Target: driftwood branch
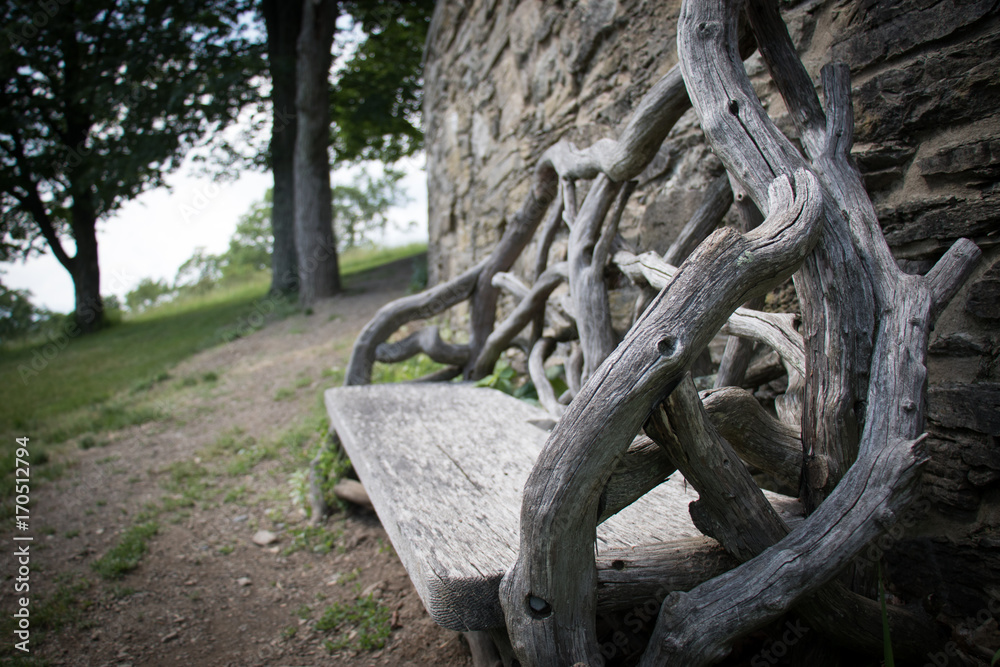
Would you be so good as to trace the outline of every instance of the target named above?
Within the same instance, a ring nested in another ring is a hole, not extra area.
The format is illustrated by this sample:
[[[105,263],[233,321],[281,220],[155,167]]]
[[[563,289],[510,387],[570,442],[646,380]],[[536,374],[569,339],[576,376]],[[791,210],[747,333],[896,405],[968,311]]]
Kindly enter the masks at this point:
[[[723,174],[710,184],[706,191],[702,202],[663,256],[663,260],[667,263],[676,266],[683,262],[710,233],[716,229],[733,203],[733,194],[727,174]]]
[[[645,436],[638,436],[618,461],[600,499],[598,524],[630,505],[649,491],[668,479],[677,469],[665,452],[654,442]]]
[[[730,229],[719,229],[697,249],[620,345],[587,382],[552,432],[526,484],[523,503],[518,561],[502,581],[501,599],[511,639],[523,665],[538,665],[597,660],[594,593],[596,582],[593,549],[599,500],[614,461],[626,448],[650,412],[680,380],[686,370],[734,309],[753,295],[765,293],[797,268],[818,237],[821,196],[815,179],[805,172],[797,173],[794,191],[788,178],[777,179],[771,187],[770,215],[760,227],[743,235]]]
[[[559,417],[564,411],[566,407],[559,403],[551,383],[545,373],[544,362],[556,348],[556,342],[553,338],[544,337],[536,341],[529,356],[528,368],[530,377],[538,395],[539,401],[544,409],[554,416]]]
[[[791,534],[756,558],[684,594],[673,594],[664,601],[653,636],[640,664],[644,667],[667,665],[687,666],[706,665],[725,657],[733,639],[778,617],[786,610],[790,600],[796,600],[816,582],[826,583],[847,565],[869,542],[888,528],[913,496],[919,466],[924,457],[914,442],[902,442],[884,450],[870,469],[852,468],[824,504]]]
[[[729,444],[713,427],[689,378],[681,383],[647,425],[647,431],[675,458],[682,473],[699,492],[700,498],[691,508],[692,517],[702,532],[716,538],[736,559],[746,562],[786,536],[788,531],[785,524],[757,487],[744,467],[733,465],[734,453]],[[822,605],[812,601],[796,608],[810,626],[829,636],[840,645],[870,651],[879,647],[882,641],[881,610],[878,605],[849,591],[837,583],[831,582],[820,591]],[[913,657],[928,648],[927,641],[935,635],[930,624],[894,607],[889,607],[889,617],[897,642],[906,645],[907,656]],[[849,609],[855,612],[845,623],[843,612]]]
[[[755,346],[752,340],[732,335],[728,340],[717,372],[714,386],[717,388],[725,386],[740,386],[743,382],[754,353]],[[727,173],[727,178],[732,184],[733,195],[737,217],[737,225],[740,230],[747,231],[759,225],[763,218],[761,213],[738,180]],[[745,304],[745,308],[758,310],[764,306],[764,297],[758,297]]]
[[[568,255],[570,296],[584,357],[582,382],[586,381],[592,371],[617,346],[618,340],[613,328],[608,300],[608,290],[604,277],[604,263],[598,265],[595,251],[604,221],[623,188],[602,174],[596,178],[587,194],[570,231]]]
[[[346,374],[345,385],[358,385],[370,383],[377,347],[385,341],[404,324],[413,320],[429,318],[470,297],[487,262],[481,262],[457,277],[423,292],[396,300],[382,307],[364,328],[355,342]]]
[[[492,331],[482,346],[475,363],[473,376],[481,378],[490,374],[503,351],[507,349],[516,336],[531,322],[535,314],[544,308],[546,301],[553,291],[567,279],[567,268],[564,262],[548,268],[532,286],[528,296],[522,300],[510,315]]]
[[[392,343],[382,343],[376,347],[375,355],[376,361],[387,363],[396,363],[410,358],[422,352],[436,362],[445,364],[461,366],[468,362],[469,352],[469,347],[465,345],[450,344],[441,339],[438,327],[431,327],[422,329],[399,341]]]
[[[729,318],[723,328],[724,332],[745,337],[772,347],[779,355],[788,367],[804,374],[805,361],[803,352],[804,344],[802,337],[794,327],[794,316],[786,314],[762,312],[739,307]],[[620,251],[613,257],[616,265],[632,282],[643,282],[658,290],[665,288],[676,274],[677,269],[661,259],[656,253],[648,252],[638,256],[626,251]]]
[[[799,431],[772,417],[748,391],[734,387],[726,387],[702,393],[702,400],[708,417],[721,436],[729,442],[744,461],[764,471],[793,488],[798,488],[802,454]]]
[[[771,3],[757,3],[765,9],[749,12],[759,39],[781,48],[764,55],[790,108],[800,127],[807,152],[816,153],[815,162],[827,188],[825,237],[849,223],[851,239],[865,271],[854,282],[869,286],[883,314],[871,357],[867,407],[857,461],[832,492],[828,491],[851,460],[849,437],[832,438],[823,457],[822,483],[816,486],[815,469],[808,469],[811,502],[827,497],[804,525],[746,564],[682,596],[666,600],[642,664],[704,665],[725,655],[731,639],[768,621],[834,576],[905,507],[912,493],[923,454],[915,446],[923,421],[921,410],[926,373],[924,359],[931,302],[925,280],[905,277],[898,272],[879,231],[873,208],[847,155],[851,143],[849,89],[842,80],[827,86],[829,118],[821,131],[819,103],[811,104],[813,90],[790,46],[782,23],[776,36],[777,11]],[[745,166],[763,158],[770,168],[788,169],[790,161],[781,140],[775,140],[758,106],[741,107],[748,84],[744,73],[731,66],[737,5],[720,0],[693,2],[684,3],[678,41],[686,80],[696,109],[715,116],[715,129],[705,129],[722,160]],[[818,373],[811,353],[806,364],[812,378],[828,382],[834,376],[850,391],[858,392],[857,378],[869,370],[867,360],[860,366],[825,367],[832,375]],[[813,424],[821,431],[825,414],[811,415],[807,409],[803,437]],[[726,126],[718,107],[727,105],[730,115],[739,117],[741,129]],[[756,176],[748,170],[735,170],[752,193]],[[837,401],[812,404],[831,415],[838,411]],[[829,242],[816,248],[820,266],[822,251],[831,249]],[[748,134],[754,147],[740,144]],[[807,442],[807,457],[816,455]],[[962,274],[963,265],[950,273]],[[806,324],[815,323],[806,312]]]

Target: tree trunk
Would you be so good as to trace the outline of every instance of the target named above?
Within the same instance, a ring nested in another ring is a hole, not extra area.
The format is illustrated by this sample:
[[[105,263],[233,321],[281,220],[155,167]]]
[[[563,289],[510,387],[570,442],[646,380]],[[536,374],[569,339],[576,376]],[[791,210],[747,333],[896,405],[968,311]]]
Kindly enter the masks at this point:
[[[339,269],[332,223],[332,216],[329,157],[329,90],[328,77],[332,59],[331,50],[338,5],[329,0],[304,0],[301,32],[298,41],[296,110],[298,124],[294,156],[295,234],[298,261],[300,300],[304,306],[322,298],[329,297],[340,291]]]
[[[273,239],[271,292],[285,294],[298,290],[298,265],[295,242],[294,171],[294,157],[297,128],[296,113],[296,46],[302,23],[302,4],[297,2],[280,2],[276,0],[262,0],[261,7],[267,29],[269,67],[271,75],[273,116],[270,149],[271,166],[274,180],[272,214]]]
[[[68,268],[73,279],[75,292],[75,319],[81,333],[94,333],[103,327],[103,304],[100,292],[100,274],[96,233],[96,216],[88,196],[75,197],[72,207],[72,229],[76,244],[77,252]]]

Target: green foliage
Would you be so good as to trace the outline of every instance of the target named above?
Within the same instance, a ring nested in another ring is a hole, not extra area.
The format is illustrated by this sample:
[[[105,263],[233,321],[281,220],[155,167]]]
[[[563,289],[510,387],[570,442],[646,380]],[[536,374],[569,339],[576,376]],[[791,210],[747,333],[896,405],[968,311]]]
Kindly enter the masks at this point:
[[[372,233],[385,229],[389,222],[386,216],[389,208],[404,203],[403,194],[399,185],[403,172],[385,168],[382,177],[373,178],[367,172],[363,172],[349,185],[336,184],[332,186],[332,209],[335,234],[341,251],[372,243]]]
[[[501,358],[495,365],[493,373],[476,382],[476,387],[487,387],[495,389],[519,399],[537,404],[537,393],[533,384],[521,378],[506,359]]]
[[[307,526],[302,528],[290,530],[291,543],[281,552],[286,556],[299,551],[306,551],[319,554],[326,554],[333,550],[342,535],[342,531],[331,531],[322,526]]]
[[[994,655],[991,661],[991,667],[992,667],[997,664],[998,661],[1000,661],[1000,650],[998,650]]]
[[[168,300],[175,294],[175,290],[165,281],[161,279],[154,280],[150,278],[143,278],[137,286],[126,295],[125,303],[129,311],[133,313],[139,313],[155,306],[162,301]]]
[[[158,531],[158,525],[154,522],[148,522],[133,526],[126,532],[118,543],[103,556],[92,563],[92,567],[102,578],[110,580],[119,579],[136,568],[148,549],[148,542]]]
[[[375,160],[393,162],[420,149],[422,145],[422,133],[419,122],[422,99],[422,55],[434,3],[430,0],[421,0],[417,2],[362,0],[344,2],[345,9],[367,37],[343,68],[331,91],[331,143],[339,160]]]
[[[402,362],[390,364],[376,362],[372,375],[372,383],[376,384],[383,383],[398,383],[417,379],[447,367],[443,364],[435,362],[427,356],[421,353]]]
[[[327,650],[334,651],[348,649],[363,651],[377,650],[383,647],[391,632],[389,609],[370,595],[348,604],[336,603],[326,609],[316,624],[316,629],[325,632],[336,631],[337,635],[334,639],[326,641]]]
[[[37,335],[44,332],[48,321],[52,314],[44,308],[37,307],[30,301],[31,293],[27,290],[9,289],[0,282],[0,343]]]
[[[127,202],[149,188],[165,185],[165,175],[179,166],[188,150],[234,122],[243,108],[262,99],[257,76],[265,70],[264,44],[246,20],[253,1],[166,2],[162,0],[79,0],[68,7],[65,3],[4,3],[0,9],[7,45],[0,55],[0,81],[4,82],[0,115],[0,261],[39,252],[45,242],[81,288],[77,305],[86,324],[88,312],[101,312],[100,295],[94,292],[97,253],[95,227]],[[74,238],[78,255],[70,257],[63,243]]]

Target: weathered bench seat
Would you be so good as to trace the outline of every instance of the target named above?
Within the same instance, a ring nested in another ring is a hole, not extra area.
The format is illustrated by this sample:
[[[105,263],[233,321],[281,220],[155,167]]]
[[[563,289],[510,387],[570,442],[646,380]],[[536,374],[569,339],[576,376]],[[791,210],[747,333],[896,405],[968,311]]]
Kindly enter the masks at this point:
[[[518,549],[518,532],[523,486],[554,422],[546,412],[500,392],[465,384],[433,384],[361,385],[331,389],[325,395],[330,419],[400,558],[433,620],[446,628],[461,631],[484,630],[505,625],[498,595],[499,581],[515,562]],[[703,538],[689,518],[688,504],[699,497],[677,472],[669,480],[598,527],[598,553],[639,551],[648,546],[687,538]],[[797,501],[773,495],[768,497],[790,521],[798,513]],[[731,566],[719,548],[719,568]]]

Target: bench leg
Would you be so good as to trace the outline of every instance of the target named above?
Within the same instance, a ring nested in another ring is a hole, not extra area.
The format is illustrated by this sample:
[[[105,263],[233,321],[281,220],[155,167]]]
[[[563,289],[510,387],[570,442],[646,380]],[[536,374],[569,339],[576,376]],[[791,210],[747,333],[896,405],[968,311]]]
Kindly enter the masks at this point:
[[[474,667],[510,667],[513,656],[513,652],[510,648],[509,640],[504,629],[488,631],[476,631],[463,633],[471,651]],[[500,647],[505,644],[508,649],[509,658],[502,655]],[[500,639],[500,645],[494,639]]]

